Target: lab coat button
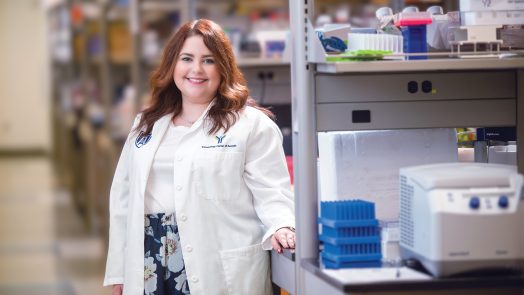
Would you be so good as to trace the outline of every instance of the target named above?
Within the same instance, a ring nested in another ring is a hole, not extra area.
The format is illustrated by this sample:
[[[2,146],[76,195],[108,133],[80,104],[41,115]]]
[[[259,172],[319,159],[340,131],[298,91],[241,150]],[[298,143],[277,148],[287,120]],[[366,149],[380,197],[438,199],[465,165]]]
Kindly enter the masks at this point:
[[[188,245],[187,247],[186,245],[186,249],[188,252],[192,252],[193,249],[192,246]]]
[[[181,191],[182,190],[182,186],[181,185],[177,185],[176,188],[177,191]]]
[[[196,276],[192,276],[191,281],[195,283],[198,282],[198,278]]]
[[[187,216],[185,214],[181,214],[180,218],[181,218],[182,221],[186,221],[187,220]]]
[[[181,161],[183,160],[183,157],[180,155],[179,154],[176,158],[176,160],[180,162]]]

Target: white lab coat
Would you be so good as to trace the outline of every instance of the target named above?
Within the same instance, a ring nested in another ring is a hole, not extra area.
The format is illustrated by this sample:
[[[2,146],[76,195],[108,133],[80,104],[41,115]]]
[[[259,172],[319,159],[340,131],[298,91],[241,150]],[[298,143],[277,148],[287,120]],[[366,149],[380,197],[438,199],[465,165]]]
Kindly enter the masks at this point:
[[[247,106],[240,114],[237,121],[220,141],[221,134],[207,135],[208,125],[204,119],[207,110],[190,129],[173,152],[175,156],[174,179],[176,216],[190,292],[195,295],[230,294],[271,294],[269,259],[270,237],[279,227],[294,226],[294,206],[282,143],[282,135],[274,122],[259,110]],[[132,132],[127,139],[117,166],[110,194],[110,237],[104,285],[124,284],[124,295],[142,295],[144,287],[144,194],[151,165],[160,142],[170,123],[171,115],[167,115],[158,120],[154,125],[150,139],[146,144],[136,143],[137,135]]]

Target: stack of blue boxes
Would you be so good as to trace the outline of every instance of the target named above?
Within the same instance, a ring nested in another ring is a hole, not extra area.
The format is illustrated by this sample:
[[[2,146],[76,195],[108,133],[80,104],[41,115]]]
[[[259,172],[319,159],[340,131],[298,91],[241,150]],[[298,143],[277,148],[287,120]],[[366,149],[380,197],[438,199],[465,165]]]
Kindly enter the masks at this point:
[[[322,226],[322,233],[318,239],[323,242],[324,246],[321,256],[323,265],[327,268],[338,268],[361,267],[380,266],[382,257],[381,252],[381,245],[379,225],[378,221],[375,217],[375,210],[374,203],[360,200],[343,200],[341,201],[331,201],[321,202],[321,209],[319,222]]]

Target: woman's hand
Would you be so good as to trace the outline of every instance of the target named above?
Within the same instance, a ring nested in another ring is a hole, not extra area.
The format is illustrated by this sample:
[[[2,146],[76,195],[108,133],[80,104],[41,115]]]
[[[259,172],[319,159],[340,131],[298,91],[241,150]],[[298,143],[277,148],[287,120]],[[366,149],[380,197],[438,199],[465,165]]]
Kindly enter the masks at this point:
[[[110,294],[115,295],[122,295],[123,289],[123,284],[115,284],[117,285],[112,285],[112,293]]]
[[[282,253],[283,249],[294,249],[295,247],[295,233],[292,229],[285,227],[282,228],[278,229],[273,235],[271,239],[271,241],[273,249],[279,253]]]

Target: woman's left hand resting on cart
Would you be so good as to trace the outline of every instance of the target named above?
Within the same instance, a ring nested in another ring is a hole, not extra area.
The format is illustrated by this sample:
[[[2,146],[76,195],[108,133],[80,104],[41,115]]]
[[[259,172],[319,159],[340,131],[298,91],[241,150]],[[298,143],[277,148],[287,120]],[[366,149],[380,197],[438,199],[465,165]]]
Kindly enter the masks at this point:
[[[272,235],[271,241],[273,249],[279,253],[283,253],[283,249],[290,249],[294,250],[295,248],[295,231],[287,227],[284,227],[279,229]]]

